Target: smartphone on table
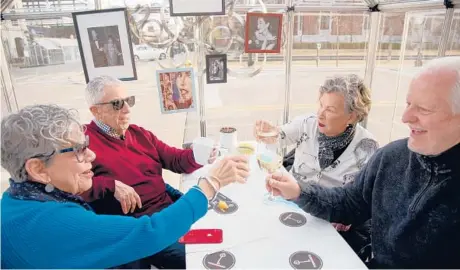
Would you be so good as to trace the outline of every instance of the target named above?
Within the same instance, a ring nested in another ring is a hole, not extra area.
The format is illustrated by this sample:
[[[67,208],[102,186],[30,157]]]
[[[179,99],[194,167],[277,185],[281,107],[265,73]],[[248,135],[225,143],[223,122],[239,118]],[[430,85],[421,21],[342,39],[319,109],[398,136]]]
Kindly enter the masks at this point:
[[[179,239],[179,243],[188,244],[218,244],[223,242],[223,233],[222,229],[193,229],[195,230],[191,230],[186,234]]]

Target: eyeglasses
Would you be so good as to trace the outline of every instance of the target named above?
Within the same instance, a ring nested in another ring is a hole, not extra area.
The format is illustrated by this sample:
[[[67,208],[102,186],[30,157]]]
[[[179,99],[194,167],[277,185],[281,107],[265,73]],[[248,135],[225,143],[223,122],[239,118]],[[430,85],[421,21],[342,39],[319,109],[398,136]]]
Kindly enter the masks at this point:
[[[135,104],[135,96],[131,96],[123,99],[116,99],[108,102],[98,103],[94,105],[100,105],[111,104],[113,108],[113,109],[117,111],[122,109],[125,103],[125,102],[131,107],[133,107]]]
[[[83,162],[85,158],[85,152],[89,145],[89,137],[87,134],[85,137],[85,142],[82,144],[76,144],[76,145],[72,147],[59,150],[58,153],[74,152],[78,162]]]

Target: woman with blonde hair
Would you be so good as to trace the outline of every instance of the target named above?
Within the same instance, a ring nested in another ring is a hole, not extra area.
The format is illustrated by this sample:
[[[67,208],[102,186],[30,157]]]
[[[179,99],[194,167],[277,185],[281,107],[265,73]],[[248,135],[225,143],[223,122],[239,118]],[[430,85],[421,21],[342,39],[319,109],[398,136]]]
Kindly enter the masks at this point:
[[[287,124],[280,127],[273,126],[269,122],[261,120],[257,121],[254,128],[256,139],[267,144],[279,143],[284,146],[295,145],[295,150],[290,154],[294,156],[293,165],[289,167],[289,171],[301,185],[309,181],[314,181],[326,187],[336,187],[341,186],[353,180],[359,171],[367,162],[377,149],[378,145],[372,134],[359,124],[368,116],[371,105],[370,92],[358,75],[350,74],[343,76],[335,76],[326,80],[319,90],[319,108],[317,114],[308,114],[297,117]],[[333,224],[340,231],[348,231],[352,228],[355,233],[341,233],[357,253],[368,241],[368,233],[369,223],[357,228],[358,223],[353,226],[349,224]],[[356,238],[356,233],[363,234]],[[262,135],[271,133],[270,137]]]

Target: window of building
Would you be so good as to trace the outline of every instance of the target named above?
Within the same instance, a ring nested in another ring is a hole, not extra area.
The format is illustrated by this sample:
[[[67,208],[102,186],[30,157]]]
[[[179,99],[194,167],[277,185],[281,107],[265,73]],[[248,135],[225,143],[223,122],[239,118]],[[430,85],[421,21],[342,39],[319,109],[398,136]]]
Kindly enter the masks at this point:
[[[321,15],[320,20],[320,30],[329,30],[330,28],[330,16],[328,15]]]

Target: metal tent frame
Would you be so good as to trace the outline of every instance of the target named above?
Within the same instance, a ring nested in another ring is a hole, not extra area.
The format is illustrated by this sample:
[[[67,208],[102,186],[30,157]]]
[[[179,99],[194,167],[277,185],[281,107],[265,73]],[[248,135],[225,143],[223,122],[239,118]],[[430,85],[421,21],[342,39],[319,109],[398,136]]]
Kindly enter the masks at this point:
[[[370,20],[364,80],[367,85],[372,85],[377,53],[383,13],[398,12],[408,13],[420,11],[427,11],[435,9],[446,9],[440,42],[437,55],[440,57],[445,56],[448,45],[451,41],[451,31],[455,7],[460,7],[460,0],[428,0],[396,2],[373,0],[363,0],[361,4],[349,3],[343,0],[333,4],[334,0],[329,0],[330,4],[323,4],[303,2],[299,2],[292,0],[285,0],[285,4],[269,4],[265,6],[267,12],[273,11],[286,10],[286,25],[287,29],[286,44],[284,52],[285,64],[285,98],[283,114],[283,124],[289,121],[291,85],[291,76],[294,22],[294,15],[300,13],[327,11],[331,12],[368,12]],[[198,54],[196,66],[198,78],[200,129],[201,136],[206,136],[206,113],[204,95],[203,71],[205,64],[203,60],[205,52],[203,30],[202,26],[197,26],[194,33],[202,41],[198,47]],[[74,10],[66,10],[60,9],[51,9],[41,12],[22,10],[11,11],[3,13],[3,20],[35,19],[39,20],[69,17]],[[15,111],[17,107],[17,102],[10,102],[14,94],[13,83],[9,74],[8,65],[2,67],[2,90],[8,93],[7,97],[10,104],[16,104],[16,108],[10,105],[9,111]],[[234,6],[234,11],[243,12],[260,8],[260,5],[248,4],[243,4]],[[406,16],[403,33],[402,48],[406,45],[408,32],[409,16]],[[95,0],[96,9],[105,8],[101,0]],[[401,49],[399,60],[401,70],[405,51]],[[153,7],[149,10],[159,12],[161,8]],[[1,49],[2,56],[4,60],[4,50]],[[367,120],[362,124],[366,126]]]

